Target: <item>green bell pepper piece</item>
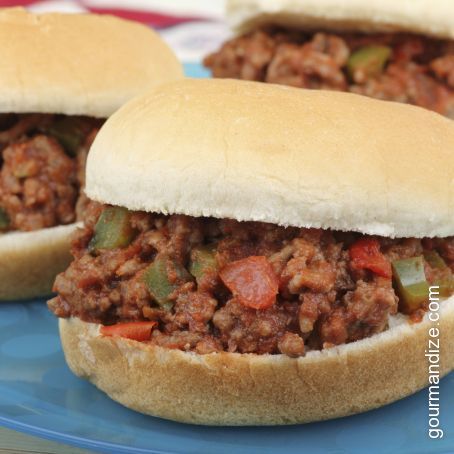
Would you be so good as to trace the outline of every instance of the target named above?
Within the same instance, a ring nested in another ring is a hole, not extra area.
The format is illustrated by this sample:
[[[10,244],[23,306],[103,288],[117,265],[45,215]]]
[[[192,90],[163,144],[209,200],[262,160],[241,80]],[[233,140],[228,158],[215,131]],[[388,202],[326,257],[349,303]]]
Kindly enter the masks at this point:
[[[429,284],[426,278],[424,270],[424,261],[422,256],[392,261],[392,268],[394,281],[399,299],[399,303],[401,310],[405,313],[411,313],[420,308],[424,303],[428,301],[429,293]]]
[[[147,267],[143,276],[143,280],[151,294],[158,304],[162,307],[168,310],[172,309],[173,303],[169,297],[180,285],[193,279],[184,267],[176,261],[165,256],[157,256],[153,262]]]
[[[367,78],[375,76],[381,73],[390,57],[392,52],[391,48],[384,46],[366,46],[360,48],[351,55],[347,63],[347,70],[350,77],[354,80],[357,72],[361,71],[364,75]]]
[[[425,251],[424,254],[424,258],[426,261],[431,267],[431,268],[438,269],[442,269],[447,268],[447,266],[445,262],[440,255],[436,251],[432,250],[433,251]]]
[[[75,156],[85,137],[86,128],[84,128],[84,124],[79,118],[63,117],[51,125],[48,130],[49,134],[53,136],[65,149],[68,154],[73,157]]]
[[[454,291],[454,277],[451,270],[441,256],[435,251],[424,251],[424,258],[431,268],[438,271],[439,276],[433,283],[434,286],[439,286],[439,291],[441,296],[445,297],[449,297]]]
[[[135,232],[130,223],[131,214],[126,208],[120,207],[107,207],[101,214],[94,229],[95,233],[89,245],[89,250],[96,252],[103,249],[112,249],[126,247],[131,243],[135,236]]]
[[[191,253],[191,258],[189,268],[190,273],[195,277],[198,284],[199,284],[204,275],[208,272],[216,271],[218,267],[215,255],[216,249],[215,245],[205,245],[194,248]]]

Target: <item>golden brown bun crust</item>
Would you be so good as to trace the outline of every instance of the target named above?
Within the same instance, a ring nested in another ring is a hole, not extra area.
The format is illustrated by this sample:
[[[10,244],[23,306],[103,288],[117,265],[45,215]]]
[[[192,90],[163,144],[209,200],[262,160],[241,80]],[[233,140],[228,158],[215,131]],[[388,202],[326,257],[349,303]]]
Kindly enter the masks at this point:
[[[166,44],[149,27],[112,17],[87,14],[32,14],[21,8],[0,9],[0,112],[27,112],[77,114],[106,118],[128,100],[160,83],[183,77],[182,67]]]
[[[428,384],[428,370],[425,354],[430,323],[426,321],[411,326],[406,322],[385,332],[365,340],[320,352],[311,352],[306,357],[294,359],[281,355],[264,355],[221,353],[203,355],[162,348],[120,338],[103,337],[98,334],[99,325],[86,323],[76,319],[60,319],[60,334],[67,362],[75,374],[89,380],[115,400],[136,411],[181,422],[216,425],[267,425],[301,423],[344,416],[376,408],[414,393]],[[454,298],[443,303],[442,318],[440,324],[442,352],[441,357],[441,371],[443,375],[454,369]]]
[[[74,224],[66,226],[61,226],[30,232],[19,232],[0,234],[0,300],[16,300],[49,295],[56,275],[66,269],[72,259],[69,250],[70,236],[77,226]]]
[[[87,163],[87,194],[92,199],[137,210],[236,219],[242,221],[263,221],[277,224],[353,231],[395,237],[446,237],[454,234],[454,122],[432,112],[409,105],[380,101],[352,94],[328,91],[306,90],[275,85],[226,79],[202,80],[185,79],[164,85],[128,103],[107,121],[94,141]]]
[[[368,33],[375,32],[411,32],[431,36],[450,39],[454,39],[454,2],[450,0],[322,0],[227,0],[227,16],[231,25],[237,32],[242,33],[267,25],[277,25],[311,31],[327,30],[340,31],[355,31]]]

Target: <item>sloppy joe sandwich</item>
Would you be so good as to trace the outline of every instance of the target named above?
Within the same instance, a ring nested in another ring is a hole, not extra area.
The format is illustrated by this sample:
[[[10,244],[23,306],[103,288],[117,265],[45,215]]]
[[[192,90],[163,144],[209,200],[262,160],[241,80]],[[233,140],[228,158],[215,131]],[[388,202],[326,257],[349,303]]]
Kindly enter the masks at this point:
[[[305,88],[347,91],[376,98],[413,104],[433,110],[454,119],[454,3],[450,0],[419,0],[405,1],[383,0],[366,1],[360,0],[227,0],[227,16],[235,33],[234,37],[223,44],[219,50],[205,59],[205,65],[211,69],[214,76],[243,79],[282,84]]]
[[[54,287],[57,296],[47,304],[60,319],[60,331],[67,362],[76,375],[87,378],[114,399],[140,412],[180,421],[204,424],[288,424],[338,417],[375,408],[413,393],[428,384],[425,350],[430,324],[428,317],[429,288],[438,287],[440,296],[441,375],[454,368],[454,238],[452,180],[454,173],[454,123],[444,117],[421,108],[344,93],[306,90],[262,83],[215,79],[178,81],[160,87],[124,106],[103,125],[88,155],[86,192],[90,200],[83,227],[73,236],[72,251],[74,259],[68,269],[57,277]]]
[[[161,82],[182,77],[182,68],[171,51],[156,34],[145,26],[107,16],[71,14],[32,14],[20,8],[0,10],[0,212],[0,300],[25,298],[49,294],[56,275],[70,263],[69,236],[85,205],[83,193],[85,160],[89,147],[103,121],[129,99]]]

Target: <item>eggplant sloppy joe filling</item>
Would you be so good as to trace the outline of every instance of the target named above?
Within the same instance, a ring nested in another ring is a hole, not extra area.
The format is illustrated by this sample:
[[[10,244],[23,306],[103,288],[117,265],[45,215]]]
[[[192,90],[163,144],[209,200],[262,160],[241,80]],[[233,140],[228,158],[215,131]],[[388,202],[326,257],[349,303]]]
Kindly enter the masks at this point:
[[[59,225],[69,224],[75,221],[86,202],[82,189],[84,185],[85,160],[90,146],[103,121],[87,117],[44,114],[1,114],[0,119],[0,232],[17,230],[31,231]]]
[[[265,223],[137,212],[91,202],[85,212],[85,226],[74,235],[72,246],[74,260],[68,269],[57,277],[54,288],[58,295],[47,303],[58,317],[76,316],[84,321],[102,323],[101,334],[117,335],[170,348],[194,351],[201,354],[219,351],[265,354],[282,353],[292,357],[303,356],[306,351],[325,348],[362,339],[387,329],[389,316],[401,312],[409,315],[414,322],[419,322],[427,309],[429,285],[439,285],[441,295],[445,298],[454,293],[454,237],[439,239],[393,239],[326,230],[285,227]]]
[[[264,29],[234,38],[224,43],[220,50],[206,57],[204,64],[211,69],[214,77],[243,79],[288,85],[304,88],[348,91],[381,99],[413,104],[433,110],[454,119],[454,41],[434,39],[412,34],[342,34],[322,33],[310,34],[280,29]]]

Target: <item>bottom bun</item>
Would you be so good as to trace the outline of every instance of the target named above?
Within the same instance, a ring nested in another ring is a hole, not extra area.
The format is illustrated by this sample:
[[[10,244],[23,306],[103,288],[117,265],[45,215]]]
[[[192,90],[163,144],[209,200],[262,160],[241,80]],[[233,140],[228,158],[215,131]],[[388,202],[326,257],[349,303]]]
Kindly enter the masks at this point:
[[[428,384],[429,371],[425,352],[428,346],[429,331],[432,325],[426,317],[422,323],[410,324],[401,316],[393,328],[367,339],[318,352],[309,352],[305,357],[293,359],[283,355],[265,355],[226,353],[215,353],[204,355],[163,348],[121,338],[104,337],[99,334],[99,325],[87,323],[74,318],[60,320],[60,333],[67,362],[75,374],[89,380],[113,399],[130,408],[143,413],[182,422],[215,425],[273,425],[302,423],[344,416],[376,408],[414,393]],[[454,297],[442,303],[441,318],[439,326],[441,347],[440,375],[444,375],[454,368]]]
[[[56,275],[66,269],[72,259],[70,252],[70,237],[77,224],[65,225],[29,232],[13,232],[0,234],[0,300],[11,300],[24,299],[41,296],[46,296],[50,294]]]

